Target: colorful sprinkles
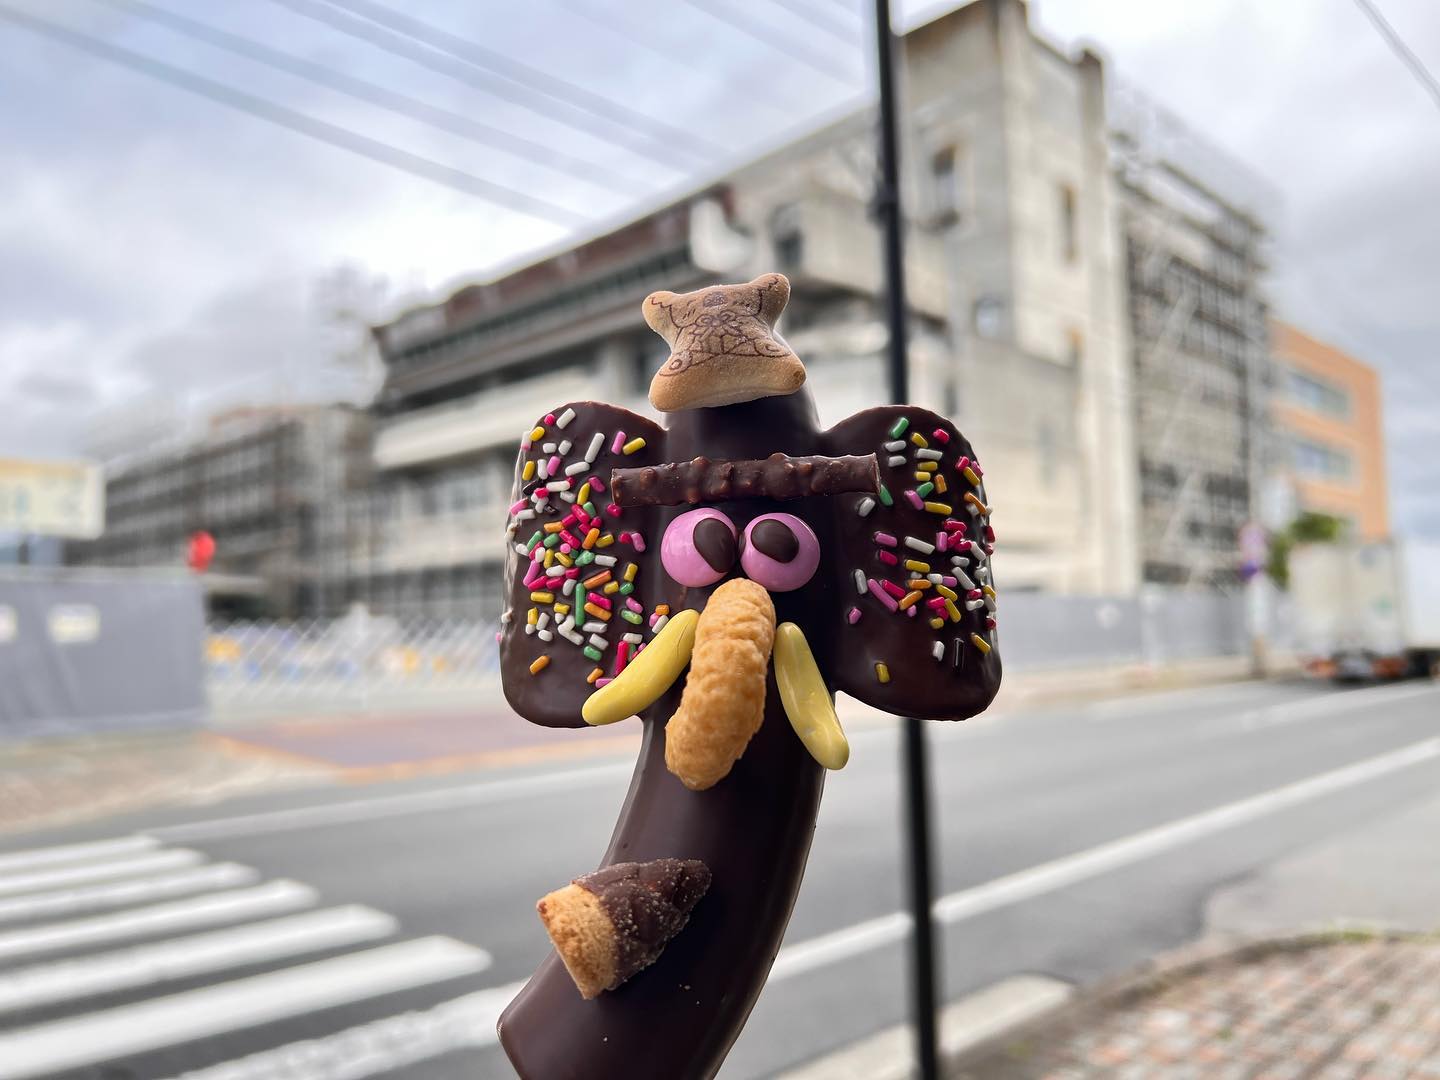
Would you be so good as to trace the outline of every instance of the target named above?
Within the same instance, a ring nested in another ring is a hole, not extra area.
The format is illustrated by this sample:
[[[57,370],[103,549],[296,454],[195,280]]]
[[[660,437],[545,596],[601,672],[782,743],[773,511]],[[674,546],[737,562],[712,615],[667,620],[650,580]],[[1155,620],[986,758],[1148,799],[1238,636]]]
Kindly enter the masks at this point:
[[[902,415],[886,431],[886,438],[876,447],[883,478],[876,497],[862,496],[854,505],[859,517],[870,518],[880,508],[895,508],[876,516],[869,564],[851,569],[859,599],[846,613],[846,623],[853,626],[864,616],[866,600],[872,601],[885,617],[912,618],[920,614],[934,636],[928,647],[934,661],[963,672],[968,654],[988,655],[991,651],[998,595],[990,583],[989,559],[995,547],[980,463],[958,451],[962,443],[941,426],[924,435],[911,417]],[[875,678],[883,685],[890,681],[890,668],[884,660],[874,663]],[[932,523],[920,529],[911,523],[919,515],[933,515]]]
[[[645,540],[637,530],[616,528],[623,511],[613,502],[598,506],[607,488],[599,461],[607,451],[614,457],[631,456],[647,446],[644,437],[628,437],[624,431],[562,434],[578,419],[576,409],[567,408],[522,433],[518,497],[511,507],[506,536],[523,560],[522,578],[530,603],[525,615],[524,632],[549,645],[560,638],[596,666],[586,668],[585,682],[597,688],[606,684],[646,647],[645,630],[656,634],[668,620],[669,608],[662,603],[649,612],[633,595],[640,564],[610,552],[627,547],[636,554],[645,552]],[[528,668],[537,677],[551,665],[552,653],[537,655]],[[517,612],[507,609],[501,621],[513,623]]]

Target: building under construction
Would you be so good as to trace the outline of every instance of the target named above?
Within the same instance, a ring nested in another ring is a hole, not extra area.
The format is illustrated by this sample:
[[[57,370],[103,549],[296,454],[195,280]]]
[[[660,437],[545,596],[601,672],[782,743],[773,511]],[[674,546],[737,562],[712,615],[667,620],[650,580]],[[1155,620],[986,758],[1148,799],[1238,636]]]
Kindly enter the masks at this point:
[[[1195,138],[1180,123],[1132,91],[1119,90],[1111,98],[1112,145],[1121,196],[1121,219],[1126,247],[1131,340],[1134,360],[1135,427],[1140,483],[1140,547],[1144,581],[1180,585],[1224,585],[1237,580],[1237,531],[1254,516],[1269,453],[1267,311],[1261,288],[1266,233],[1261,220],[1275,200],[1258,181]]]

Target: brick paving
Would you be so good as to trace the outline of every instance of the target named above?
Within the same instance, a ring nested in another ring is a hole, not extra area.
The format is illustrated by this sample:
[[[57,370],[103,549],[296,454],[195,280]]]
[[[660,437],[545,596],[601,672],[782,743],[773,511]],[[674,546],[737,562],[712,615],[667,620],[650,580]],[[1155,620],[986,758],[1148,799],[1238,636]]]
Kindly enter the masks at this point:
[[[1194,965],[1082,1003],[956,1067],[952,1080],[1125,1080],[1150,1077],[1172,1080],[1391,1080],[1440,1077],[1440,939],[1430,938],[1295,942],[1244,950],[1232,957]]]

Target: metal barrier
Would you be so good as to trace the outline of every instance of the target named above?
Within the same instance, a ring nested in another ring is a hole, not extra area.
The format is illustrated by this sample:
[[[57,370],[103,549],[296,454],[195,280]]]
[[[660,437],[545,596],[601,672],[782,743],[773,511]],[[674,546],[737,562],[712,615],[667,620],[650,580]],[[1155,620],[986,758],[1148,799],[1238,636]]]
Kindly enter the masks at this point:
[[[476,620],[374,616],[359,608],[341,619],[275,623],[235,623],[210,627],[204,653],[210,704],[216,712],[361,709],[494,699],[499,694],[495,623]],[[1161,665],[1198,658],[1243,655],[1248,647],[1243,597],[1209,592],[1150,588],[1133,597],[1103,597],[1015,592],[1002,598],[1000,641],[1008,671],[1142,663]]]
[[[473,621],[433,619],[399,619],[354,612],[340,619],[290,622],[239,622],[209,627],[204,653],[210,704],[217,710],[296,706],[315,707],[362,707],[494,687],[497,671],[496,624]]]

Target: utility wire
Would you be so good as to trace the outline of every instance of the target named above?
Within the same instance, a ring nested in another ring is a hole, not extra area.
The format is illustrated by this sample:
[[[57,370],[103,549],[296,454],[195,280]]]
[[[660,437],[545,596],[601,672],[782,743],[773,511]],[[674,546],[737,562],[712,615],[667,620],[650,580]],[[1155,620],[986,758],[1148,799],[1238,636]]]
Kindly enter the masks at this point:
[[[641,18],[634,17],[624,4],[614,4],[598,12],[581,0],[551,0],[556,4],[614,35],[618,35],[633,44],[663,58],[694,76],[694,61],[683,52],[649,40],[650,29]],[[792,118],[794,110],[767,95],[757,95],[749,103]]]
[[[858,27],[835,15],[833,11],[811,6],[803,0],[772,0],[779,6],[789,11],[813,27],[838,39],[845,44],[858,49],[860,42]]]
[[[502,150],[562,173],[572,179],[593,184],[629,197],[645,187],[646,181],[626,176],[540,143],[318,63],[274,49],[259,42],[141,0],[94,0],[213,46],[433,126],[477,143]]]
[[[0,3],[0,18],[52,39],[176,87],[342,149],[548,223],[575,226],[587,224],[590,219],[581,213],[409,152],[392,145],[309,116],[204,77]]]
[[[657,150],[685,154],[699,162],[725,151],[688,132],[619,104],[568,81],[512,59],[499,52],[369,0],[275,0],[285,6],[381,45],[386,49],[456,77],[474,78],[454,75],[453,64],[439,69],[435,53],[463,62],[462,70],[488,73],[490,83],[512,84],[548,99],[548,104],[526,106],[555,120],[554,107],[560,104],[572,118],[561,122],[594,135],[600,121],[610,130],[609,138],[624,142],[639,152],[639,146],[649,146],[647,156],[669,165],[670,157],[655,157]]]
[[[1372,23],[1384,41],[1440,107],[1440,82],[1410,48],[1371,0],[1353,0]]]
[[[836,70],[840,65],[824,52],[775,34],[764,21],[751,19],[748,8],[743,12],[737,8],[719,5],[710,0],[686,0],[690,5],[708,16],[836,81],[849,84],[848,73]]]

